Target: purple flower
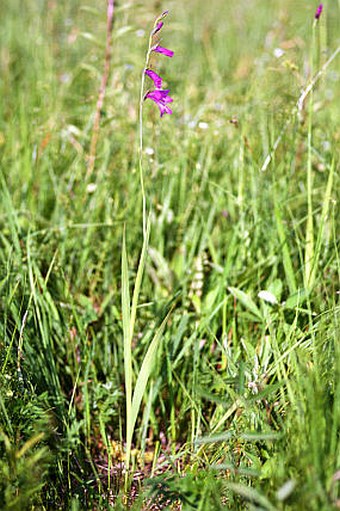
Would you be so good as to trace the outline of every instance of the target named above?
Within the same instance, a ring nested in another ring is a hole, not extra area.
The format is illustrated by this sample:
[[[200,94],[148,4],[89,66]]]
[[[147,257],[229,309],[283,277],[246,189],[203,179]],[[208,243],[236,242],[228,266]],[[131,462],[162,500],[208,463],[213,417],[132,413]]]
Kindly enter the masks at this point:
[[[173,100],[169,95],[169,88],[168,90],[156,89],[157,90],[150,91],[146,94],[144,99],[148,98],[155,102],[159,108],[160,112],[160,117],[162,117],[165,113],[170,114],[172,114],[172,111],[168,105],[169,103],[173,102]]]
[[[148,67],[149,63],[150,53],[153,52],[159,53],[169,57],[173,57],[174,53],[173,51],[159,45],[157,41],[159,39],[154,37],[162,28],[164,24],[163,19],[168,15],[168,11],[164,11],[155,21],[153,30],[151,33],[151,39],[153,46],[149,47],[147,63],[144,72],[153,82],[155,89],[147,92],[144,97],[144,100],[148,98],[155,102],[159,108],[161,117],[165,114],[172,114],[172,111],[168,104],[173,102],[173,100],[169,94],[169,89],[165,90],[162,87],[163,79],[154,71]]]
[[[173,51],[163,47],[159,45],[157,45],[153,47],[152,50],[158,53],[162,54],[171,58],[172,56],[173,58],[174,53]]]
[[[323,4],[321,3],[317,8],[315,14],[315,18],[317,21],[320,17],[322,13],[323,8]]]
[[[154,35],[159,32],[162,28],[164,24],[164,22],[163,21],[159,21],[155,27],[152,33],[152,35]]]
[[[162,87],[162,79],[157,73],[150,69],[146,69],[145,72],[146,75],[153,81],[156,88],[157,89],[161,89]]]

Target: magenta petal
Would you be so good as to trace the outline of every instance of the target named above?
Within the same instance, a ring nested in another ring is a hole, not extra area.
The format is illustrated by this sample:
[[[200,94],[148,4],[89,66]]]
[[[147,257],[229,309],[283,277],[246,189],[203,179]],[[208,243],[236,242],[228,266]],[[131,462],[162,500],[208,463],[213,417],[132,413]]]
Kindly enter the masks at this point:
[[[157,73],[150,69],[146,69],[145,72],[146,75],[153,81],[156,88],[157,89],[161,89],[162,85],[162,79]]]
[[[315,13],[315,19],[317,19],[317,21],[320,17],[322,13],[323,8],[323,4],[321,3],[318,7]]]
[[[149,98],[150,99],[156,103],[159,108],[161,118],[165,113],[169,114],[172,114],[172,111],[167,104],[173,102],[173,97],[172,99],[169,95],[169,90],[166,90],[158,89],[156,90],[150,91],[145,95],[145,99]]]
[[[164,24],[164,22],[163,21],[159,21],[154,29],[152,33],[154,35],[161,30]]]
[[[163,47],[159,45],[155,46],[152,50],[158,53],[162,54],[171,58],[172,56],[173,58],[174,53],[173,51]]]
[[[160,117],[164,117],[162,116],[166,113],[170,115],[173,113],[171,109],[166,105],[164,105],[160,104],[159,106],[158,104],[160,111]]]

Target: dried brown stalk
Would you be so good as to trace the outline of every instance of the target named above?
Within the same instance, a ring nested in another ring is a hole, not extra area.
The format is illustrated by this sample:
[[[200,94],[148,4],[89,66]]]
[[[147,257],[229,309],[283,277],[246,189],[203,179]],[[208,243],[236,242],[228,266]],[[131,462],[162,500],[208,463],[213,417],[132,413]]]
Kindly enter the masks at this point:
[[[90,148],[87,164],[88,164],[86,177],[89,179],[93,172],[95,163],[97,144],[99,136],[100,122],[101,114],[109,76],[111,60],[112,44],[112,33],[114,14],[114,0],[108,0],[107,7],[107,31],[105,55],[104,69],[101,81],[94,119]]]

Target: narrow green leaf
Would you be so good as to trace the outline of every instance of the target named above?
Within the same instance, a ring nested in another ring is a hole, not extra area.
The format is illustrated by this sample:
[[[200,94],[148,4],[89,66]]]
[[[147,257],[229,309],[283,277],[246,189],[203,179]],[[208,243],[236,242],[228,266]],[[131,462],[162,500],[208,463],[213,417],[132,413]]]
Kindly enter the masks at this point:
[[[288,297],[288,298],[283,304],[285,309],[293,309],[298,306],[301,306],[308,296],[308,292],[304,289],[298,289],[297,292]]]
[[[130,298],[129,283],[128,266],[126,244],[126,238],[125,227],[123,232],[122,255],[121,277],[122,279],[121,285],[122,289],[121,291],[123,332],[124,342],[124,368],[125,382],[126,404],[126,415],[127,425],[129,425],[131,418],[131,407],[132,385],[132,373],[131,340],[131,331]]]
[[[320,258],[322,249],[322,243],[324,235],[326,221],[328,216],[330,203],[331,199],[331,194],[333,185],[334,169],[335,165],[333,160],[330,170],[327,183],[326,191],[324,196],[319,229],[316,244],[313,263],[310,278],[308,283],[310,289],[313,287]]]
[[[238,437],[246,441],[250,442],[255,441],[253,442],[262,441],[271,441],[280,439],[283,436],[279,433],[271,432],[262,432],[264,433],[258,432],[249,432],[245,433],[241,433]]]
[[[1,196],[0,194],[2,204],[6,213],[9,228],[11,233],[13,245],[18,255],[21,255],[21,249],[19,237],[19,231],[20,231],[18,223],[17,214],[13,205],[12,199],[9,191],[7,185],[4,175],[1,170],[0,174]]]
[[[129,468],[133,433],[138,412],[135,409],[132,399],[132,379],[133,375],[132,360],[132,348],[131,344],[135,325],[138,302],[146,261],[148,249],[150,230],[150,221],[148,220],[146,235],[143,241],[143,245],[141,255],[139,261],[131,305],[130,298],[126,239],[125,228],[123,233],[122,256],[122,310],[123,324],[124,346],[124,364],[125,380],[126,402],[126,464]],[[137,393],[135,388],[134,396]],[[137,381],[138,385],[139,374]]]
[[[239,300],[245,308],[249,311],[260,320],[263,321],[263,317],[260,310],[258,308],[250,296],[250,295],[234,287],[228,287],[229,292]]]
[[[277,511],[277,508],[271,504],[269,500],[265,496],[260,494],[258,491],[251,487],[238,483],[227,483],[227,487],[235,493],[254,503],[261,505],[265,510],[270,511]]]
[[[157,330],[148,348],[138,375],[134,391],[132,403],[132,415],[131,417],[132,429],[133,431],[136,422],[141,403],[147,384],[154,362],[157,349],[170,315],[172,311],[172,308],[166,316]]]
[[[142,251],[140,256],[134,288],[132,300],[131,311],[130,323],[131,335],[132,336],[134,329],[139,296],[147,257],[148,251],[150,231],[150,217],[147,223],[147,227],[146,234],[143,241]]]
[[[276,221],[276,226],[282,252],[283,264],[289,290],[291,294],[296,293],[297,287],[292,261],[290,256],[289,247],[287,242],[286,235],[278,200],[275,200],[275,204],[274,213]]]
[[[194,443],[199,445],[203,444],[207,444],[220,442],[224,442],[228,440],[234,436],[232,432],[228,431],[223,433],[212,435],[210,436],[197,438]]]

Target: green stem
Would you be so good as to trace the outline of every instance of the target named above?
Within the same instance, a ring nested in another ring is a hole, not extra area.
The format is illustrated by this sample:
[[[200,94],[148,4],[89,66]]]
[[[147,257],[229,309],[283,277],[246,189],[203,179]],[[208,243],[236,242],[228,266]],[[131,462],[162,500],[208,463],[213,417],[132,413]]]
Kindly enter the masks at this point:
[[[169,11],[164,11],[155,21],[152,31],[150,32],[148,44],[148,49],[146,54],[145,63],[142,74],[141,83],[139,109],[139,169],[141,190],[142,194],[143,212],[143,236],[145,240],[147,229],[147,204],[146,197],[144,180],[143,161],[143,108],[145,93],[144,95],[145,85],[145,71],[149,66],[150,62],[150,58],[155,42],[155,37],[156,29],[160,21],[162,21],[167,15]]]
[[[139,109],[139,170],[141,190],[142,194],[143,222],[143,237],[145,238],[146,234],[147,214],[147,209],[145,187],[144,182],[143,159],[143,108],[144,100],[145,78],[145,72],[149,65],[150,57],[152,49],[153,35],[153,30],[150,34],[147,55],[146,53],[145,65],[143,69],[141,80],[140,98]]]
[[[307,144],[308,148],[307,171],[307,213],[305,257],[305,286],[307,290],[312,286],[311,277],[314,258],[314,235],[313,212],[312,194],[313,190],[312,158],[312,146],[313,124],[313,90],[311,90],[308,114],[308,127]],[[317,20],[315,20],[313,24],[312,37],[312,45],[310,57],[310,70],[311,76],[313,76],[314,68],[315,46],[315,41]]]

